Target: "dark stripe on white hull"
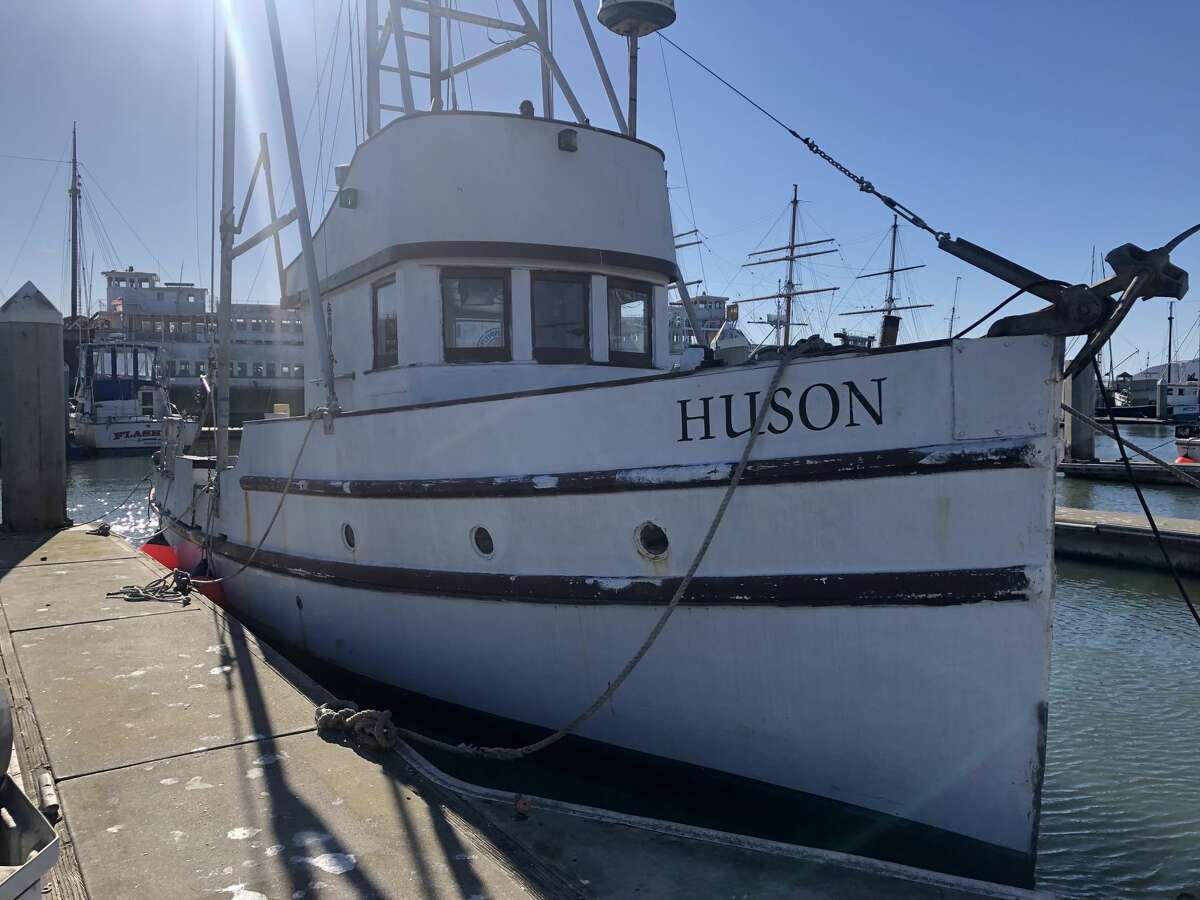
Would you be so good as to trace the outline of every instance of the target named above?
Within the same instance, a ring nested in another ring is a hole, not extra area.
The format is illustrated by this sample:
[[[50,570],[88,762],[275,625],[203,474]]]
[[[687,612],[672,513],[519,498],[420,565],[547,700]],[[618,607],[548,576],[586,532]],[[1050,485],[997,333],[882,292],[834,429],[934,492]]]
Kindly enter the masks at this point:
[[[989,601],[1027,601],[1029,582],[1023,566],[942,571],[755,575],[694,578],[682,603],[688,606],[864,607],[921,606],[951,606]],[[309,558],[263,549],[253,556],[252,567],[321,583],[380,591],[462,597],[479,600],[572,605],[662,605],[668,603],[681,579],[675,576],[661,579],[596,577],[568,575],[527,575],[444,571],[373,565]],[[240,565],[250,560],[253,547],[216,539],[211,550]],[[176,529],[198,544],[199,532],[175,522]]]
[[[296,479],[288,494],[364,498],[458,499],[556,496],[720,486],[728,484],[735,466],[731,461],[708,464],[635,468],[556,474],[434,479]],[[1027,441],[977,446],[958,444],[752,461],[746,468],[741,485],[764,485],[938,474],[993,469],[1031,468],[1036,465],[1036,449]],[[288,479],[280,477],[248,475],[240,477],[240,486],[247,491],[282,493]]]

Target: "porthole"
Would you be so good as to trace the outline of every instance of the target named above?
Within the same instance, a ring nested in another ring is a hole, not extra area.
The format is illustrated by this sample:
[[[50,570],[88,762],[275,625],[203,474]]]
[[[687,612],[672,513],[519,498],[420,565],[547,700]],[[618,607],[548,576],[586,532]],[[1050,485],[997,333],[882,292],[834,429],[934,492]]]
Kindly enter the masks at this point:
[[[354,551],[356,546],[356,537],[353,527],[348,523],[343,523],[341,531],[342,541],[348,550]]]
[[[639,552],[644,556],[651,559],[658,559],[664,557],[669,549],[669,540],[664,530],[657,524],[647,521],[638,526],[635,532],[635,539]]]
[[[489,531],[484,526],[475,526],[471,532],[471,539],[474,547],[478,553],[486,558],[491,558],[494,553],[494,541]]]

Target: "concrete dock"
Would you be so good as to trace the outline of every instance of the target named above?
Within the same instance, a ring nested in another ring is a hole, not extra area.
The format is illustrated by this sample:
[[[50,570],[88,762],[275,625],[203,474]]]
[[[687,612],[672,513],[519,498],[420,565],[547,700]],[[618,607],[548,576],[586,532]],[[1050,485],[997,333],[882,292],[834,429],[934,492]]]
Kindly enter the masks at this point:
[[[453,781],[410,749],[377,757],[321,738],[314,729],[313,708],[331,695],[220,609],[196,594],[189,603],[127,602],[104,594],[124,585],[143,584],[164,573],[160,566],[117,538],[93,536],[78,528],[42,537],[0,537],[0,654],[12,696],[18,753],[26,791],[36,799],[38,774],[51,772],[61,801],[62,859],[53,874],[49,895],[60,899],[228,897],[238,900],[360,898],[783,897],[963,898],[1032,896],[1025,892],[840,854],[800,848],[535,799],[529,816],[518,816],[510,795]]]
[[[1074,462],[1065,461],[1058,464],[1058,471],[1066,477],[1090,480],[1115,481],[1129,484],[1129,476],[1123,463],[1119,461]],[[1132,460],[1131,464],[1138,482],[1142,484],[1162,484],[1190,488],[1194,487],[1161,467],[1149,462]],[[1180,466],[1172,465],[1172,468],[1181,470],[1193,478],[1200,478],[1200,465],[1188,464]]]
[[[1143,513],[1123,513],[1058,507],[1055,516],[1055,549],[1058,556],[1143,567],[1165,568],[1165,563]],[[1200,574],[1200,520],[1156,517],[1156,523],[1165,546],[1176,569],[1183,573]]]

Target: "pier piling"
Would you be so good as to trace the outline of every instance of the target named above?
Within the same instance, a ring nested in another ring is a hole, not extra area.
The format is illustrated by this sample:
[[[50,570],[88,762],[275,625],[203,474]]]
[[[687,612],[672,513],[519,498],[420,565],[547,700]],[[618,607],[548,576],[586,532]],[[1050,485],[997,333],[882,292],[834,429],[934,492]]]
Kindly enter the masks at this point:
[[[1091,427],[1072,416],[1066,415],[1064,425],[1064,442],[1065,460],[1073,462],[1090,462],[1095,460],[1095,433]],[[1095,377],[1090,368],[1085,368],[1080,372],[1064,380],[1063,391],[1066,402],[1075,409],[1087,411],[1090,415],[1096,407],[1097,389]]]
[[[62,315],[31,282],[26,282],[0,309],[0,438],[3,450],[0,477],[4,485],[0,521],[7,530],[20,532],[47,531],[69,524],[66,514],[66,423],[62,325]]]

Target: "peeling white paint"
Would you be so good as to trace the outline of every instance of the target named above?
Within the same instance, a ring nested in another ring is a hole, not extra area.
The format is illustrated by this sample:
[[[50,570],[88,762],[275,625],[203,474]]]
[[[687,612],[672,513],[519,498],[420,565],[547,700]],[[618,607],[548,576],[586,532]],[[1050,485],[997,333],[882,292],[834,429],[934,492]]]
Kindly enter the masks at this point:
[[[113,680],[129,678],[138,678],[143,676],[147,673],[145,669],[138,669],[126,674],[120,674],[113,676]]]
[[[254,767],[246,770],[246,778],[252,780],[261,778],[263,775],[263,769],[259,767]]]
[[[198,790],[209,789],[213,787],[211,784],[204,782],[201,776],[194,776],[189,779],[185,786],[185,790]]]
[[[248,827],[239,827],[228,830],[227,838],[231,840],[246,840],[251,838],[260,833],[263,829]]]
[[[258,766],[274,765],[281,760],[289,758],[288,752],[284,751],[277,753],[266,753],[254,760],[254,764]]]
[[[176,784],[179,782],[179,779],[171,777],[160,779],[160,784],[168,786]]]
[[[266,848],[264,852],[267,857],[274,857],[281,853],[284,849],[283,844],[274,844]]]
[[[209,671],[209,675],[220,675],[232,671],[233,666],[227,665],[212,667]]]

